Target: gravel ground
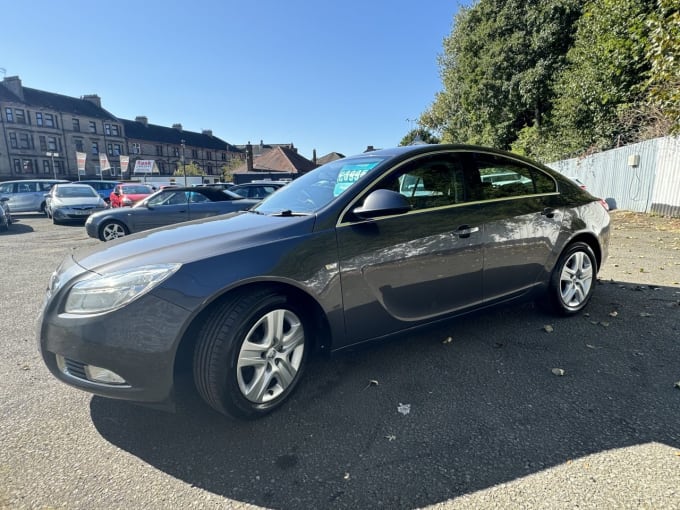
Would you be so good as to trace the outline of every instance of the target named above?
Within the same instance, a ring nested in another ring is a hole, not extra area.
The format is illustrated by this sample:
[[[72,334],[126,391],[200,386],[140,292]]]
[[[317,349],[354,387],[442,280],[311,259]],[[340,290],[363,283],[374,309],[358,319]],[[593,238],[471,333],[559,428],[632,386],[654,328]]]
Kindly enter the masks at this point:
[[[591,304],[584,315],[567,319],[542,314],[532,303],[518,304],[476,315],[424,332],[327,359],[314,359],[295,396],[280,411],[251,424],[226,420],[189,397],[178,414],[167,414],[117,401],[98,398],[61,384],[47,372],[35,347],[35,324],[48,276],[70,248],[100,243],[86,237],[82,227],[55,226],[38,215],[19,215],[9,234],[0,234],[2,253],[0,332],[0,509],[149,509],[188,508],[367,509],[587,508],[680,509],[680,386],[680,263],[680,221],[614,211],[610,256]],[[408,415],[397,411],[403,403],[410,405]]]

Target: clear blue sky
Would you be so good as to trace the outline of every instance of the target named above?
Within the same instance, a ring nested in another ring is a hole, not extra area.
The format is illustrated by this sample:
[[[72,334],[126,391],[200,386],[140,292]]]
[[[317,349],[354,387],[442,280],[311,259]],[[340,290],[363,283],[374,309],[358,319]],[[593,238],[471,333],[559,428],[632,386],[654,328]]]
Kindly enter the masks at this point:
[[[437,62],[444,38],[450,34],[460,1],[428,0],[419,2],[399,0],[330,1],[290,0],[226,0],[220,1],[126,0],[110,2],[76,0],[21,0],[4,4],[0,34],[0,65],[8,76],[19,76],[24,86],[77,97],[87,94],[99,94],[103,107],[118,117],[133,119],[140,114],[148,117],[150,123],[168,126],[180,122],[186,130],[212,129],[215,135],[233,144],[256,143],[294,143],[301,154],[310,159],[315,148],[319,157],[333,151],[349,155],[365,151],[366,146],[392,147],[416,124],[406,119],[416,119],[429,105],[442,87]]]

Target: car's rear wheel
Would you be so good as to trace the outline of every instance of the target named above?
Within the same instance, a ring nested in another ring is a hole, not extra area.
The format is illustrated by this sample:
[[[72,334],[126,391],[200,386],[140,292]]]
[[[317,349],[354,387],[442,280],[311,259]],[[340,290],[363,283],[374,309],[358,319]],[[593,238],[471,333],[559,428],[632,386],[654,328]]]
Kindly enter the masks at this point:
[[[212,407],[221,413],[244,419],[253,419],[272,411],[283,403],[290,395],[300,380],[307,357],[308,343],[306,326],[303,312],[293,305],[285,295],[267,290],[251,293],[241,293],[217,307],[206,320],[200,332],[195,350],[193,367],[195,384],[201,397]]]
[[[99,236],[100,240],[104,241],[108,241],[122,237],[129,234],[128,228],[123,224],[117,221],[111,220],[109,221],[105,221],[100,227],[99,232]]]
[[[575,242],[567,247],[560,257],[551,277],[549,292],[549,301],[553,310],[563,315],[572,315],[583,309],[591,299],[596,281],[597,263],[594,253],[588,244],[581,242]]]

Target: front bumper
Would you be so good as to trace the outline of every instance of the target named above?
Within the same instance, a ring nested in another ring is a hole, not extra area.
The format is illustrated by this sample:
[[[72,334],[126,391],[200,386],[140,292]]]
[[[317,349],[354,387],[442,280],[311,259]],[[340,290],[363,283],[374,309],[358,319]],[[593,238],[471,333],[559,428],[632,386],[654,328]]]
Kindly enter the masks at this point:
[[[39,346],[44,362],[55,377],[67,384],[97,395],[169,407],[172,402],[174,376],[175,352],[183,331],[183,326],[189,319],[188,311],[150,293],[143,296],[124,307],[104,314],[84,316],[60,312],[67,293],[67,287],[48,297],[39,320],[38,336]],[[110,383],[97,382],[90,377],[88,367],[98,367],[114,373],[121,377],[124,382]]]
[[[84,208],[63,208],[53,209],[52,214],[55,219],[59,221],[85,221],[92,213],[104,210],[106,209],[102,207]]]

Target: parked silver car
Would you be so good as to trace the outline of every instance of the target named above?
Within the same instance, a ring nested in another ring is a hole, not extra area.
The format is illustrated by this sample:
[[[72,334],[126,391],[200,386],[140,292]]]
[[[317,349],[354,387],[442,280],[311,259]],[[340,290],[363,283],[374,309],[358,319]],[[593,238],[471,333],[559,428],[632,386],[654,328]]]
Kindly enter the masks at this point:
[[[9,197],[9,204],[13,213],[30,212],[45,212],[45,194],[50,191],[51,187],[56,183],[69,182],[65,180],[45,179],[31,179],[23,180],[7,181],[0,183],[0,196],[5,196]]]
[[[48,217],[52,219],[54,224],[66,222],[84,222],[92,213],[106,209],[108,206],[105,202],[93,187],[86,184],[65,183],[54,185],[48,194],[45,195],[46,199],[45,212]]]

